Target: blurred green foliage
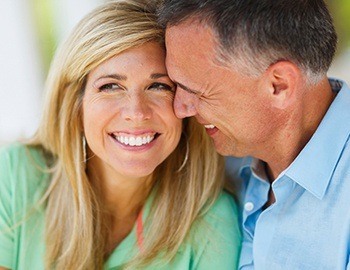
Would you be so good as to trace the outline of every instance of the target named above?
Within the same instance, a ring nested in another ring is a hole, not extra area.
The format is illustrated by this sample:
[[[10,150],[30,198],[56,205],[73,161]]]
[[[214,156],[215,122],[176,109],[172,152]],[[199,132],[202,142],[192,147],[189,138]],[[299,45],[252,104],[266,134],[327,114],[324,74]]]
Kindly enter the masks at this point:
[[[338,54],[342,52],[345,48],[350,48],[350,0],[326,0],[327,3],[333,16],[334,21],[337,31],[339,39],[338,50]]]
[[[55,31],[54,18],[54,11],[53,4],[51,0],[31,0],[31,4],[34,21],[38,42],[39,50],[41,54],[41,58],[44,72],[46,76],[48,69],[57,44],[57,40]]]
[[[37,31],[37,36],[39,40],[38,45],[39,45],[42,56],[43,67],[46,73],[50,64],[50,62],[57,44],[57,39],[55,31],[53,0],[31,0],[32,11],[35,19],[35,23]],[[333,17],[339,39],[338,49],[337,54],[341,54],[343,50],[350,47],[350,0],[325,0],[328,5]]]

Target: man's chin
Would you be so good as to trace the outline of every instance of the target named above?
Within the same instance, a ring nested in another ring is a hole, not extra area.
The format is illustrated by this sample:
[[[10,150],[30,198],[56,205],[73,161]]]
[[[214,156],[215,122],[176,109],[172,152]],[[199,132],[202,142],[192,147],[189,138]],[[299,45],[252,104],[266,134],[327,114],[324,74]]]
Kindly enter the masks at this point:
[[[223,156],[229,156],[240,157],[244,157],[244,154],[239,152],[235,146],[235,145],[227,143],[229,142],[221,143],[223,142],[218,142],[214,141],[214,145],[217,152],[218,153]]]
[[[223,156],[231,156],[233,154],[232,149],[229,149],[223,145],[219,143],[216,143],[214,140],[214,145],[217,152],[218,153]]]

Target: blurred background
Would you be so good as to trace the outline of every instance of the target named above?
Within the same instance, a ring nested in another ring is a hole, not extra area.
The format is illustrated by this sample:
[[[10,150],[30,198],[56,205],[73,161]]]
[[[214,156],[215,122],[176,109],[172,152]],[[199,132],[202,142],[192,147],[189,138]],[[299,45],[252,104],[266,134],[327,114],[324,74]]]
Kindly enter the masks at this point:
[[[30,137],[36,130],[41,114],[43,88],[45,79],[51,58],[59,42],[66,37],[77,22],[88,12],[105,0],[0,0],[0,35],[1,39],[0,52],[0,145],[18,139]],[[333,15],[339,38],[338,52],[328,76],[341,78],[350,83],[350,0],[328,0],[329,7]]]

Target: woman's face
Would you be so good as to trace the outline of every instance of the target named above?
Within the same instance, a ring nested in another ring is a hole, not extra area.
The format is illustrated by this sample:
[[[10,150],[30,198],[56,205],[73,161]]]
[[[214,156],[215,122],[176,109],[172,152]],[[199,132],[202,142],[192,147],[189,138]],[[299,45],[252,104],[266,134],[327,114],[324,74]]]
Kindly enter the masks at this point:
[[[85,136],[90,149],[94,154],[90,161],[96,169],[104,174],[115,174],[127,177],[143,177],[151,174],[157,166],[165,160],[177,146],[181,135],[182,123],[175,115],[172,106],[174,95],[175,86],[169,78],[165,66],[165,52],[158,43],[150,42],[140,46],[126,51],[104,62],[96,68],[92,70],[88,76],[83,102],[83,121]]]

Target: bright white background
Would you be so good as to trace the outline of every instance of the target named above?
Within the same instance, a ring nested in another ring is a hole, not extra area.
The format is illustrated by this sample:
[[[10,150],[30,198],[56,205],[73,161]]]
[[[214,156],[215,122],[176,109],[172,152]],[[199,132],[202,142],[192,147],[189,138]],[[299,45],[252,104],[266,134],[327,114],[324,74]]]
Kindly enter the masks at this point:
[[[31,136],[35,131],[40,119],[43,88],[45,77],[41,61],[38,43],[35,31],[35,27],[29,5],[32,1],[24,0],[0,0],[0,35],[1,39],[0,50],[0,144]],[[71,29],[86,13],[103,1],[101,0],[52,0],[54,7],[54,25],[58,28],[54,30],[58,33],[58,41],[66,36]],[[350,83],[350,49],[337,57],[329,73],[330,76],[334,76],[342,78]]]
[[[31,136],[35,131],[40,119],[43,88],[45,77],[35,30],[31,1],[25,0],[0,0],[0,71],[0,144]],[[52,0],[54,15],[54,24],[57,28],[57,39],[60,40],[65,37],[78,21],[87,13],[103,0]]]

